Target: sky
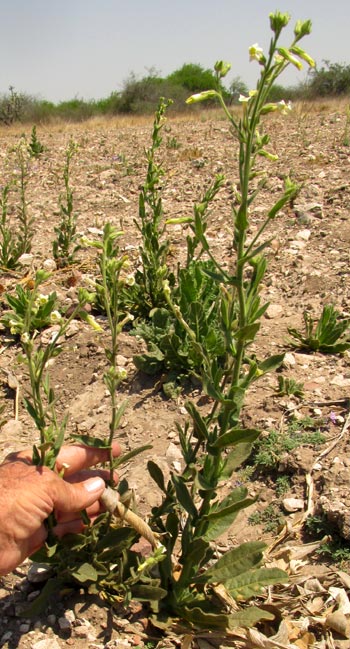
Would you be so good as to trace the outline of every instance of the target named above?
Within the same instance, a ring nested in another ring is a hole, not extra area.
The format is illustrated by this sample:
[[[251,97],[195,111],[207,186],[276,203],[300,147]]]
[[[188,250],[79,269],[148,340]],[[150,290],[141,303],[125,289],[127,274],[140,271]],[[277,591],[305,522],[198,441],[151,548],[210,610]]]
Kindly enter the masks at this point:
[[[301,41],[302,47],[314,58],[320,68],[326,59],[333,63],[350,64],[349,32],[350,28],[350,0],[205,0],[0,0],[0,94],[7,93],[10,85],[17,91],[58,103],[75,97],[88,100],[108,97],[112,92],[122,90],[123,83],[132,72],[139,78],[145,77],[152,68],[165,77],[185,63],[196,63],[210,69],[219,58],[231,62],[232,68],[228,82],[239,76],[250,88],[254,88],[260,71],[257,61],[249,63],[248,48],[255,42],[266,51],[270,40],[269,14],[277,9],[291,15],[290,25],[285,31],[280,44],[290,45],[293,27],[297,19],[312,19],[312,34]],[[286,86],[296,84],[306,79],[307,64],[300,73],[293,67],[280,78],[280,83]]]

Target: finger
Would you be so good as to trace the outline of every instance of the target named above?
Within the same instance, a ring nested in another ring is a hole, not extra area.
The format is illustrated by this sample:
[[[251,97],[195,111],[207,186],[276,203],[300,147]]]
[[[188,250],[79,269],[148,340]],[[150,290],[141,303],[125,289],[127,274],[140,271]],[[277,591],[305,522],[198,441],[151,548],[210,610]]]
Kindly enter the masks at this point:
[[[105,483],[103,479],[97,476],[80,483],[71,484],[52,473],[55,479],[51,479],[50,492],[54,510],[60,512],[78,512],[89,507],[100,498],[105,488]]]
[[[77,471],[108,461],[109,457],[109,450],[101,449],[79,445],[66,445],[61,448],[57,458],[56,465],[59,472],[64,466],[65,470],[65,476],[68,476]],[[6,457],[4,462],[11,462],[20,460],[32,465],[32,449],[24,449],[24,450],[10,454]],[[118,457],[122,451],[118,442],[112,442],[112,453],[113,457]]]
[[[71,484],[84,481],[92,477],[97,477],[95,476],[101,477],[104,481],[109,483],[110,479],[110,471],[106,469],[84,469],[77,472],[67,477],[65,476],[65,480]],[[114,483],[118,483],[119,478],[117,472],[113,471],[113,477]]]
[[[68,476],[77,471],[88,468],[97,464],[109,461],[109,449],[100,449],[79,445],[73,445],[71,446],[63,446],[61,449],[57,458],[56,465],[57,469],[60,470],[65,466],[65,476]],[[113,457],[119,456],[121,452],[120,446],[117,442],[113,442],[112,447],[112,453]]]
[[[78,520],[82,518],[80,513],[74,512],[61,512],[56,510],[55,513],[56,521],[59,523],[70,522],[74,520]],[[85,510],[89,518],[96,516],[104,510],[100,502],[101,501],[97,501],[85,509]]]

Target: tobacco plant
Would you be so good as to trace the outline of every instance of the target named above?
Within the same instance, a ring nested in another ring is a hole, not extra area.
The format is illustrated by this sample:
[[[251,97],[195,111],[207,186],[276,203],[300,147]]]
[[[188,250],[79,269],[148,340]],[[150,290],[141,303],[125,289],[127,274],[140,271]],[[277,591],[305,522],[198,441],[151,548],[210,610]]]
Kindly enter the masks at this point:
[[[77,242],[78,236],[76,230],[77,215],[74,211],[74,199],[73,192],[70,181],[71,165],[71,161],[77,150],[77,144],[71,139],[65,153],[65,163],[63,171],[64,191],[60,196],[59,200],[60,218],[60,223],[54,229],[56,236],[53,242],[53,255],[56,262],[59,267],[64,267],[74,262],[80,246]]]
[[[141,243],[139,249],[141,268],[136,271],[133,284],[128,287],[123,299],[126,306],[133,315],[148,319],[152,309],[165,305],[162,283],[166,278],[172,285],[174,280],[168,266],[168,259],[170,242],[167,238],[163,215],[162,193],[164,177],[164,171],[161,162],[157,161],[157,153],[162,143],[161,133],[165,123],[165,114],[167,107],[173,102],[161,98],[154,118],[151,147],[145,151],[147,163],[147,173],[145,182],[142,187],[139,196],[139,210],[138,219],[133,220],[141,236]]]
[[[287,178],[282,196],[268,211],[264,222],[248,241],[251,207],[267,181],[258,166],[259,156],[274,158],[267,150],[269,138],[261,129],[261,118],[269,112],[290,110],[284,102],[269,103],[267,99],[272,86],[289,63],[301,67],[300,58],[312,65],[313,61],[296,43],[311,30],[310,21],[298,21],[294,30],[294,40],[289,48],[279,46],[280,34],[289,21],[289,15],[278,12],[269,16],[273,34],[267,56],[256,43],[250,49],[250,57],[258,61],[262,71],[256,89],[241,99],[243,111],[239,119],[230,113],[219,88],[192,96],[187,103],[215,97],[222,107],[239,146],[238,170],[239,180],[232,209],[232,244],[235,254],[234,266],[228,271],[212,251],[208,235],[207,209],[199,204],[191,217],[185,219],[190,229],[187,245],[187,266],[178,270],[177,286],[168,266],[168,241],[165,237],[160,193],[161,171],[153,157],[159,145],[165,107],[161,103],[154,128],[152,146],[148,153],[148,176],[140,197],[140,230],[143,240],[140,250],[144,272],[134,277],[144,296],[145,308],[137,301],[137,308],[148,317],[150,309],[166,309],[188,340],[188,358],[195,354],[196,369],[209,405],[202,411],[194,401],[186,402],[187,420],[178,429],[182,460],[182,471],[171,471],[167,478],[154,460],[148,463],[148,471],[162,494],[161,503],[152,509],[149,522],[156,539],[149,557],[140,557],[131,547],[137,535],[133,529],[112,523],[108,514],[88,526],[86,533],[63,540],[46,551],[46,560],[56,564],[56,583],[48,582],[46,593],[72,578],[110,601],[127,602],[134,596],[149,603],[154,623],[163,627],[176,621],[191,627],[229,630],[237,626],[250,626],[262,619],[271,619],[271,613],[258,607],[235,604],[259,596],[265,587],[286,581],[287,575],[279,569],[262,567],[264,544],[259,541],[244,543],[219,556],[214,543],[231,526],[239,512],[253,502],[244,486],[235,487],[224,496],[221,489],[229,484],[234,472],[247,457],[259,435],[259,430],[243,428],[241,412],[247,390],[259,377],[281,365],[282,354],[259,361],[249,349],[258,332],[267,304],[261,303],[259,292],[266,268],[264,253],[270,242],[262,236],[285,204],[294,197],[299,188]],[[119,256],[117,231],[109,225],[105,228],[98,261],[100,273],[96,289],[107,316],[113,342],[106,353],[110,366],[104,378],[113,402],[109,440],[79,438],[82,442],[109,446],[125,407],[116,403],[116,390],[123,377],[116,366],[117,336],[126,319],[122,280],[126,259]],[[29,412],[37,418],[41,432],[40,444],[34,447],[34,461],[52,466],[63,438],[65,422],[58,428],[53,411],[54,397],[50,384],[43,376],[49,357],[54,354],[56,337],[48,353],[36,344],[28,326],[20,335],[29,366],[35,370],[31,384],[32,396],[26,401]],[[229,65],[220,61],[215,66],[218,83],[229,70]],[[215,323],[213,331],[205,330],[212,323],[201,310],[203,297]],[[196,305],[193,309],[187,304],[191,290]],[[45,406],[42,411],[39,401],[43,389]],[[60,325],[58,336],[63,334],[65,325]],[[137,453],[137,448],[123,460]]]
[[[253,383],[267,372],[277,368],[283,360],[283,354],[259,361],[248,349],[259,331],[260,321],[268,306],[261,303],[259,292],[266,268],[265,250],[270,242],[262,237],[285,204],[293,198],[298,188],[290,179],[286,180],[284,193],[268,211],[265,220],[249,241],[247,235],[251,224],[250,213],[253,203],[267,182],[258,165],[259,156],[274,159],[267,149],[270,137],[261,130],[261,119],[266,113],[289,110],[285,102],[267,103],[271,86],[290,63],[300,68],[302,59],[313,65],[313,61],[296,43],[312,29],[310,21],[296,23],[292,45],[288,48],[279,46],[278,42],[282,31],[289,21],[289,15],[278,12],[269,16],[273,34],[267,57],[256,43],[250,49],[250,56],[261,65],[261,74],[255,90],[241,98],[243,113],[240,119],[231,114],[220,91],[215,89],[192,96],[187,103],[215,97],[222,107],[239,145],[238,173],[239,182],[232,210],[232,242],[235,253],[234,269],[229,272],[212,253],[203,222],[198,216],[188,221],[196,240],[214,265],[214,269],[203,269],[204,273],[217,282],[219,293],[217,306],[221,331],[225,344],[224,359],[215,357],[198,334],[198,330],[185,317],[168,282],[163,283],[168,306],[186,332],[200,359],[200,375],[204,391],[210,399],[208,411],[202,414],[194,402],[187,402],[186,407],[189,417],[184,426],[178,426],[184,468],[180,475],[173,471],[167,483],[159,466],[153,460],[147,464],[152,477],[163,493],[163,503],[152,510],[152,520],[166,548],[166,559],[159,564],[160,584],[168,593],[159,603],[166,616],[170,612],[195,626],[232,628],[236,624],[249,625],[267,613],[253,607],[234,613],[225,611],[215,597],[215,585],[221,583],[235,600],[247,599],[260,592],[263,586],[285,580],[285,575],[280,571],[261,568],[263,543],[244,544],[228,552],[216,560],[212,543],[232,524],[239,510],[252,503],[244,487],[235,488],[225,497],[220,496],[221,487],[231,478],[234,471],[249,454],[253,443],[258,438],[259,430],[242,428],[240,418],[246,392]],[[220,60],[215,66],[218,81],[229,71],[230,65]],[[175,550],[179,565],[174,566],[172,559]]]

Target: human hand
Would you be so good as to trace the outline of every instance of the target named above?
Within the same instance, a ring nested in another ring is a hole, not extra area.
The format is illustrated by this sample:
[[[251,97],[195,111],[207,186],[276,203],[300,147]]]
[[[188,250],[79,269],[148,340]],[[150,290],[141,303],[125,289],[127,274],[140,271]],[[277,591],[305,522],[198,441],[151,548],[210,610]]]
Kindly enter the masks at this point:
[[[89,516],[95,518],[101,510],[99,499],[105,488],[105,482],[110,476],[109,470],[100,469],[88,470],[94,465],[108,460],[109,455],[107,450],[75,445],[62,447],[57,458],[56,467],[59,472],[64,468],[64,480],[46,466],[33,466],[31,459],[31,450],[10,454],[0,466],[0,575],[7,574],[42,546],[47,537],[47,529],[43,523],[53,511],[57,522],[54,531],[58,537],[68,533],[79,533],[84,527],[80,514],[81,510],[86,509]],[[115,458],[120,454],[119,444],[113,443],[112,451]]]

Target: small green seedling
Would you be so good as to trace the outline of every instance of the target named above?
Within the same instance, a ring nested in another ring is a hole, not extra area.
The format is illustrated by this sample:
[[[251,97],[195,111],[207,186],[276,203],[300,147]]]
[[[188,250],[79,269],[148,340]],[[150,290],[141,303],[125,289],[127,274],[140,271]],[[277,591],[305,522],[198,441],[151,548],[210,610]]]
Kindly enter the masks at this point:
[[[302,382],[298,382],[293,379],[279,375],[278,378],[278,386],[277,390],[279,396],[288,396],[303,397],[304,393],[303,389],[304,387]]]
[[[325,305],[318,321],[313,318],[309,312],[305,311],[303,315],[304,321],[304,333],[294,328],[288,328],[288,332],[293,338],[291,345],[297,348],[309,351],[315,351],[332,354],[342,353],[350,349],[349,328],[350,330],[350,319],[343,318],[333,305]]]

